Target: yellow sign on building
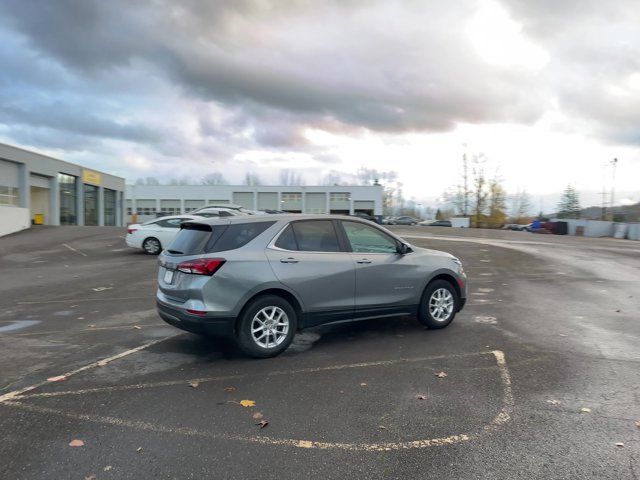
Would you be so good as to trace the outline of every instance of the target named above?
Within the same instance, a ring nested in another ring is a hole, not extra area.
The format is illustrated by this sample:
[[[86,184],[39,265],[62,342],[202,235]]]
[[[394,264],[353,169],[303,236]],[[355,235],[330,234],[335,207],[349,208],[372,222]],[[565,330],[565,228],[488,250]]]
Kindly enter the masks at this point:
[[[95,185],[100,185],[101,181],[101,177],[100,173],[85,169],[83,169],[83,173],[82,177],[84,183],[87,183]]]

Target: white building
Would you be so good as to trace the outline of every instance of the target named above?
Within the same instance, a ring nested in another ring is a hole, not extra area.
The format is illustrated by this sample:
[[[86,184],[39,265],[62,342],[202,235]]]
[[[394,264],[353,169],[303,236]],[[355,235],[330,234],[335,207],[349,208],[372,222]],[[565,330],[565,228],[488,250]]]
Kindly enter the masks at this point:
[[[158,213],[171,214],[183,214],[209,204],[220,204],[231,203],[240,205],[253,210],[279,210],[296,213],[325,213],[352,214],[360,212],[372,215],[382,215],[382,186],[277,186],[187,185],[183,186],[161,185],[127,185],[125,199],[126,216],[129,222],[133,221],[132,216],[137,215],[135,222],[142,222],[155,218]]]
[[[29,227],[32,223],[50,225],[76,225],[123,226],[124,178],[114,176],[20,148],[0,143],[0,236]]]

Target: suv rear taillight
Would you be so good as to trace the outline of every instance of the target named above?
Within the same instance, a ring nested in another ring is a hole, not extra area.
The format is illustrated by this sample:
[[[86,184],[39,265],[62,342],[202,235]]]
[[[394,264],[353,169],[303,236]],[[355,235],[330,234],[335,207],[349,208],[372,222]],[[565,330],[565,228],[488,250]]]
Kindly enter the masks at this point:
[[[184,273],[212,276],[227,260],[220,258],[202,258],[183,262],[177,265],[177,270]]]
[[[132,234],[138,230],[134,228],[128,228],[127,231],[128,234]]]

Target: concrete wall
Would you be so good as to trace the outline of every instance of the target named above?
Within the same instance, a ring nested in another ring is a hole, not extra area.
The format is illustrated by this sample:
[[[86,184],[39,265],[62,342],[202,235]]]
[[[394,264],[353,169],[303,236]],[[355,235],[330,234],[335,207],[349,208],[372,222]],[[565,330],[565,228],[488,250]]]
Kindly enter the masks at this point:
[[[26,229],[30,227],[30,214],[29,209],[17,207],[0,205],[0,236],[2,236],[22,230]]]
[[[353,213],[357,205],[366,205],[373,210],[374,215],[382,215],[382,186],[285,186],[193,185],[176,186],[166,185],[127,185],[126,190],[127,205],[133,213],[151,201],[154,205],[162,200],[179,199],[185,206],[201,200],[209,204],[224,201],[231,203],[238,203],[250,209],[263,209],[268,208],[286,210],[296,210],[306,213],[317,213],[321,210],[325,211],[338,209],[338,204],[331,201],[331,193],[345,193],[347,201],[339,202],[340,209]],[[301,201],[285,202],[283,196],[289,199],[291,193],[299,193]],[[137,216],[138,223],[155,217],[146,214]],[[132,222],[131,216],[126,215],[127,222]]]
[[[630,223],[629,226],[627,233],[627,238],[633,240],[640,240],[640,223]]]

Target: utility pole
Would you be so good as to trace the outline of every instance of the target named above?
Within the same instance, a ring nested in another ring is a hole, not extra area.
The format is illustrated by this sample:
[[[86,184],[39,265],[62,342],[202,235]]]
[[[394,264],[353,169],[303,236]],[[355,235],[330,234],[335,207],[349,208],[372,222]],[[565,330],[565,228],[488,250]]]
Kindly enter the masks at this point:
[[[468,174],[468,160],[466,151],[467,145],[465,142],[463,145],[464,149],[463,156],[463,190],[464,188],[463,195],[463,213],[464,217],[468,217],[469,199]]]
[[[612,179],[611,192],[610,201],[611,209],[610,207],[611,215],[611,219],[613,222],[614,214],[615,191],[615,181],[616,169],[618,161],[618,160],[619,159],[615,158],[611,161],[612,169]]]

